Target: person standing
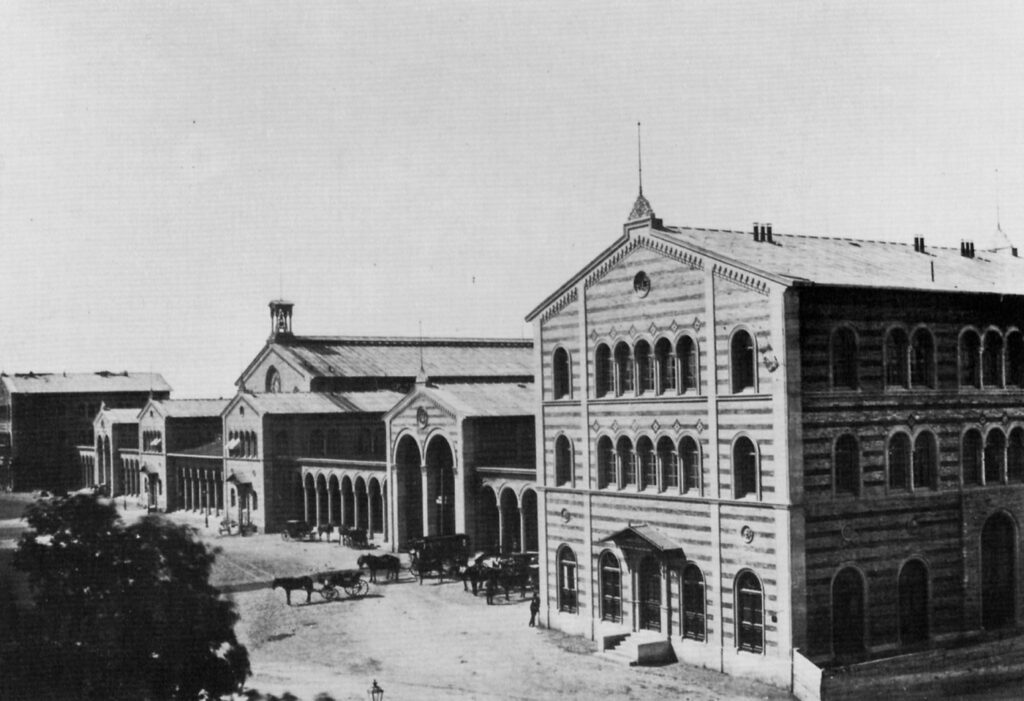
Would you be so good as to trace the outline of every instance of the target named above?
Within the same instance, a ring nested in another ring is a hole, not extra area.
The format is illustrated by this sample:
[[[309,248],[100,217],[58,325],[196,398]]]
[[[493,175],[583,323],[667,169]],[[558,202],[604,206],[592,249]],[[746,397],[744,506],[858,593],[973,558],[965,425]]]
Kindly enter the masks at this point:
[[[539,595],[535,593],[531,599],[530,608],[530,616],[529,627],[536,627],[536,618],[539,613],[540,607],[540,602]]]

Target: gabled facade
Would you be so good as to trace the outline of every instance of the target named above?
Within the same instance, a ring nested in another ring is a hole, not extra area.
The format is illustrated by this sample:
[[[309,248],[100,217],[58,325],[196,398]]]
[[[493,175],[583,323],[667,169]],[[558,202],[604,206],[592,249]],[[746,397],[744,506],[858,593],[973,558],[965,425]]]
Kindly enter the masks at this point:
[[[59,491],[86,486],[87,479],[81,468],[78,447],[94,445],[93,422],[102,405],[112,409],[141,407],[150,397],[167,398],[171,389],[160,375],[151,373],[103,372],[92,373],[31,373],[0,376],[0,485],[16,490],[46,489]]]
[[[1013,252],[929,249],[920,238],[913,245],[772,234],[770,224],[745,232],[666,228],[641,197],[620,239],[532,312],[538,375],[538,476],[541,480],[543,600],[550,625],[614,645],[626,638],[665,645],[681,660],[789,686],[795,652],[822,664],[888,655],[1017,623],[1022,610],[1020,524],[1024,514],[1024,348],[1020,333],[1024,304],[1018,285],[1024,266]]]
[[[134,486],[132,478],[128,471],[132,467],[131,463],[124,463],[121,458],[123,450],[137,455],[139,442],[138,429],[138,421],[139,409],[109,409],[102,405],[93,422],[94,443],[90,446],[80,447],[79,452],[82,460],[84,485],[90,487],[96,487],[110,496],[126,495],[126,486]]]
[[[394,548],[405,549],[412,540],[425,536],[467,534],[474,549],[498,552],[536,552],[538,548],[534,419],[532,409],[533,383],[485,383],[436,385],[421,377],[415,388],[383,416],[387,431],[389,485],[393,485]]]

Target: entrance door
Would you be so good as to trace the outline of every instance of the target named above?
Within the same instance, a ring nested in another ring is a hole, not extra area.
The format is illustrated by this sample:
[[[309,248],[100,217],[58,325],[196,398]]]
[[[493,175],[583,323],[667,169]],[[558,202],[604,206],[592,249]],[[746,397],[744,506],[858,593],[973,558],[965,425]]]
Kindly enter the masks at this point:
[[[654,557],[649,555],[644,557],[640,564],[637,575],[639,607],[639,629],[661,631],[661,575],[659,563]]]
[[[987,520],[982,532],[981,564],[982,604],[982,626],[987,629],[998,628],[1013,624],[1015,617],[1014,595],[1015,589],[1015,566],[1016,534],[1013,522],[1004,514],[995,514]]]
[[[838,574],[833,582],[832,593],[833,615],[833,653],[838,656],[860,653],[864,647],[864,618],[863,583],[858,571],[848,567]]]

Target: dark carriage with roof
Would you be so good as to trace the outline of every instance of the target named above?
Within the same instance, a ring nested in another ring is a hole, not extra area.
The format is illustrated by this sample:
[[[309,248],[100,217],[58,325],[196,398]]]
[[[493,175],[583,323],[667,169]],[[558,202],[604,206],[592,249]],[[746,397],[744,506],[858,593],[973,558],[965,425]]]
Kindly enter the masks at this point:
[[[444,575],[456,572],[458,568],[465,565],[471,553],[469,537],[463,533],[443,536],[428,536],[411,541],[409,550],[410,560],[410,570],[413,575],[419,577],[422,583],[423,576],[435,571],[443,579]]]

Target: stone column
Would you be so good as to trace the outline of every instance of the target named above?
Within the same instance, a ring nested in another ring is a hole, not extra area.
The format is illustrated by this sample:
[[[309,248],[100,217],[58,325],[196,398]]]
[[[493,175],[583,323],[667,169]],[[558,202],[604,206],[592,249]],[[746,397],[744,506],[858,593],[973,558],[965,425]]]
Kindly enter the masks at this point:
[[[519,546],[519,553],[526,552],[526,522],[524,516],[524,511],[521,504],[518,508],[520,529]]]
[[[304,519],[307,524],[310,520],[309,497],[307,483],[302,474],[303,506],[304,504]]]
[[[328,523],[332,523],[333,513],[333,493],[330,487],[330,482],[328,479],[327,483],[327,519]]]
[[[322,523],[321,506],[320,483],[319,479],[314,479],[314,485],[315,513],[316,521],[315,525],[318,526]]]

